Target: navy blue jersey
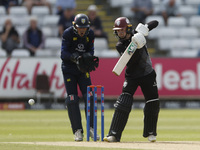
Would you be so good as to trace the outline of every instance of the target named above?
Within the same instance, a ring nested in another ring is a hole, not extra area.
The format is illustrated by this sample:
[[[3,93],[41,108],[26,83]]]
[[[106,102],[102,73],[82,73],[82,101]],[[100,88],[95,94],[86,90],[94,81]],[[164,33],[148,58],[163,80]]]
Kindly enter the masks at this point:
[[[76,73],[80,73],[80,71],[78,69],[76,64],[70,60],[71,55],[76,52],[78,52],[80,56],[84,53],[91,53],[91,55],[94,55],[94,33],[90,28],[87,35],[83,37],[81,37],[76,33],[74,31],[73,26],[72,26],[68,28],[64,31],[62,38],[61,56],[62,62],[62,69],[66,70],[65,71],[65,72]]]

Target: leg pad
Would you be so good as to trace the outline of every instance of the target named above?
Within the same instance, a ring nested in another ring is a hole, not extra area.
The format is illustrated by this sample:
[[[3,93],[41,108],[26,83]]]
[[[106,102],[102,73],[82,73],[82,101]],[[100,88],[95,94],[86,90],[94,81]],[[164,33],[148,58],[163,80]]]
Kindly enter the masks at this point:
[[[157,134],[157,126],[158,116],[160,108],[159,104],[159,100],[150,101],[152,100],[148,101],[147,101],[145,106],[144,109],[144,125],[143,136],[145,137],[149,137],[147,136],[152,135],[156,136]]]
[[[76,95],[70,95],[66,97],[65,104],[66,104],[68,111],[68,115],[70,120],[73,133],[75,133],[77,129],[82,129],[81,117],[79,105],[79,97]]]
[[[121,135],[124,129],[128,119],[129,115],[130,112],[132,107],[133,99],[132,95],[128,93],[122,93],[118,99],[114,106],[115,108],[115,110],[111,124],[111,126],[109,132],[109,136],[115,136],[116,140],[119,141],[120,141],[121,137]]]

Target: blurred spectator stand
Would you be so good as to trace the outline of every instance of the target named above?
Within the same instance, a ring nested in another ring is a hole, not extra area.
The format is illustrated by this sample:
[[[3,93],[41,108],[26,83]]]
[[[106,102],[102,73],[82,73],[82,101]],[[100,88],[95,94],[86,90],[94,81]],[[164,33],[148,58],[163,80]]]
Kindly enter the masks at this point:
[[[179,9],[180,5],[181,7],[180,2],[179,4],[177,0],[163,0],[161,4],[161,15],[163,16],[165,23],[165,25],[168,25],[168,19],[169,17],[173,17],[180,16]]]
[[[88,15],[90,23],[90,27],[94,32],[95,37],[97,38],[101,37],[99,38],[105,38],[108,42],[108,39],[107,34],[103,31],[102,22],[100,18],[97,13],[98,9],[97,11],[97,6],[95,5],[90,5],[87,10],[88,11]]]
[[[73,13],[75,13],[76,5],[76,1],[74,0],[57,0],[56,3],[56,14],[61,15],[62,15],[64,10],[67,9],[72,9]]]
[[[13,50],[17,48],[18,48],[19,42],[20,44],[20,39],[18,33],[13,25],[13,24],[10,18],[7,18],[5,21],[4,25],[3,30],[0,35],[0,38],[2,42],[2,48],[6,50],[7,54],[7,56],[10,56]]]
[[[52,14],[51,2],[50,4],[48,1],[49,0],[23,0],[23,1],[22,5],[26,6],[30,15],[32,12],[32,8],[35,6],[44,6],[48,7],[50,15],[51,14]]]
[[[145,22],[146,17],[152,15],[153,13],[153,5],[151,0],[133,0],[132,5],[132,7],[131,8],[134,13],[134,24],[142,23],[146,23]]]
[[[32,17],[30,20],[30,25],[29,27],[24,34],[23,38],[24,44],[24,48],[28,49],[30,52],[31,56],[34,56],[36,51],[40,49],[44,48],[44,43],[45,41],[43,33],[39,27],[37,25],[37,19],[36,17]]]
[[[70,8],[68,8],[64,10],[63,15],[61,15],[59,20],[58,23],[59,34],[58,32],[59,37],[61,37],[64,31],[64,30],[73,25],[72,22],[74,21],[74,17],[75,17],[72,9]]]

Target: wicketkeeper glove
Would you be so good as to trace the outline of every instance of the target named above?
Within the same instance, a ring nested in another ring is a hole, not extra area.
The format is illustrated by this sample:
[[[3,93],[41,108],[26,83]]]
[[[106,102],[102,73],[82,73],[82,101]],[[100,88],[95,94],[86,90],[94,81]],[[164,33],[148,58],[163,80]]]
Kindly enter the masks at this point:
[[[80,71],[86,73],[84,72],[88,72],[95,71],[98,66],[99,62],[99,58],[95,56],[93,56],[89,53],[84,53],[80,59],[79,60],[77,66]]]
[[[89,72],[97,70],[95,69],[98,68],[99,62],[99,58],[95,56],[92,56],[89,60],[91,61],[88,61],[89,71]]]
[[[80,56],[78,52],[75,52],[74,54],[73,52],[70,58],[71,61],[77,64],[81,56]]]
[[[78,61],[77,63],[77,67],[80,71],[84,73],[88,72],[88,68],[85,64],[82,56]]]

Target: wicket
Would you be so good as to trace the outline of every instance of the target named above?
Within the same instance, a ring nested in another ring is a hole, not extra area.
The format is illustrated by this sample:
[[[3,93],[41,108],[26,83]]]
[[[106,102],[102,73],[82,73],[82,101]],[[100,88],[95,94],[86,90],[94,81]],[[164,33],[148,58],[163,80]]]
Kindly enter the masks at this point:
[[[91,85],[87,87],[87,118],[86,116],[87,120],[87,125],[86,123],[87,129],[87,141],[89,141],[90,131],[90,98],[92,95],[91,89],[95,89],[93,91],[94,95],[93,93],[94,105],[93,103],[94,107],[94,117],[93,121],[94,129],[94,141],[97,141],[97,88],[101,88],[101,141],[103,141],[104,135],[104,86],[98,85],[94,86],[96,85]]]

